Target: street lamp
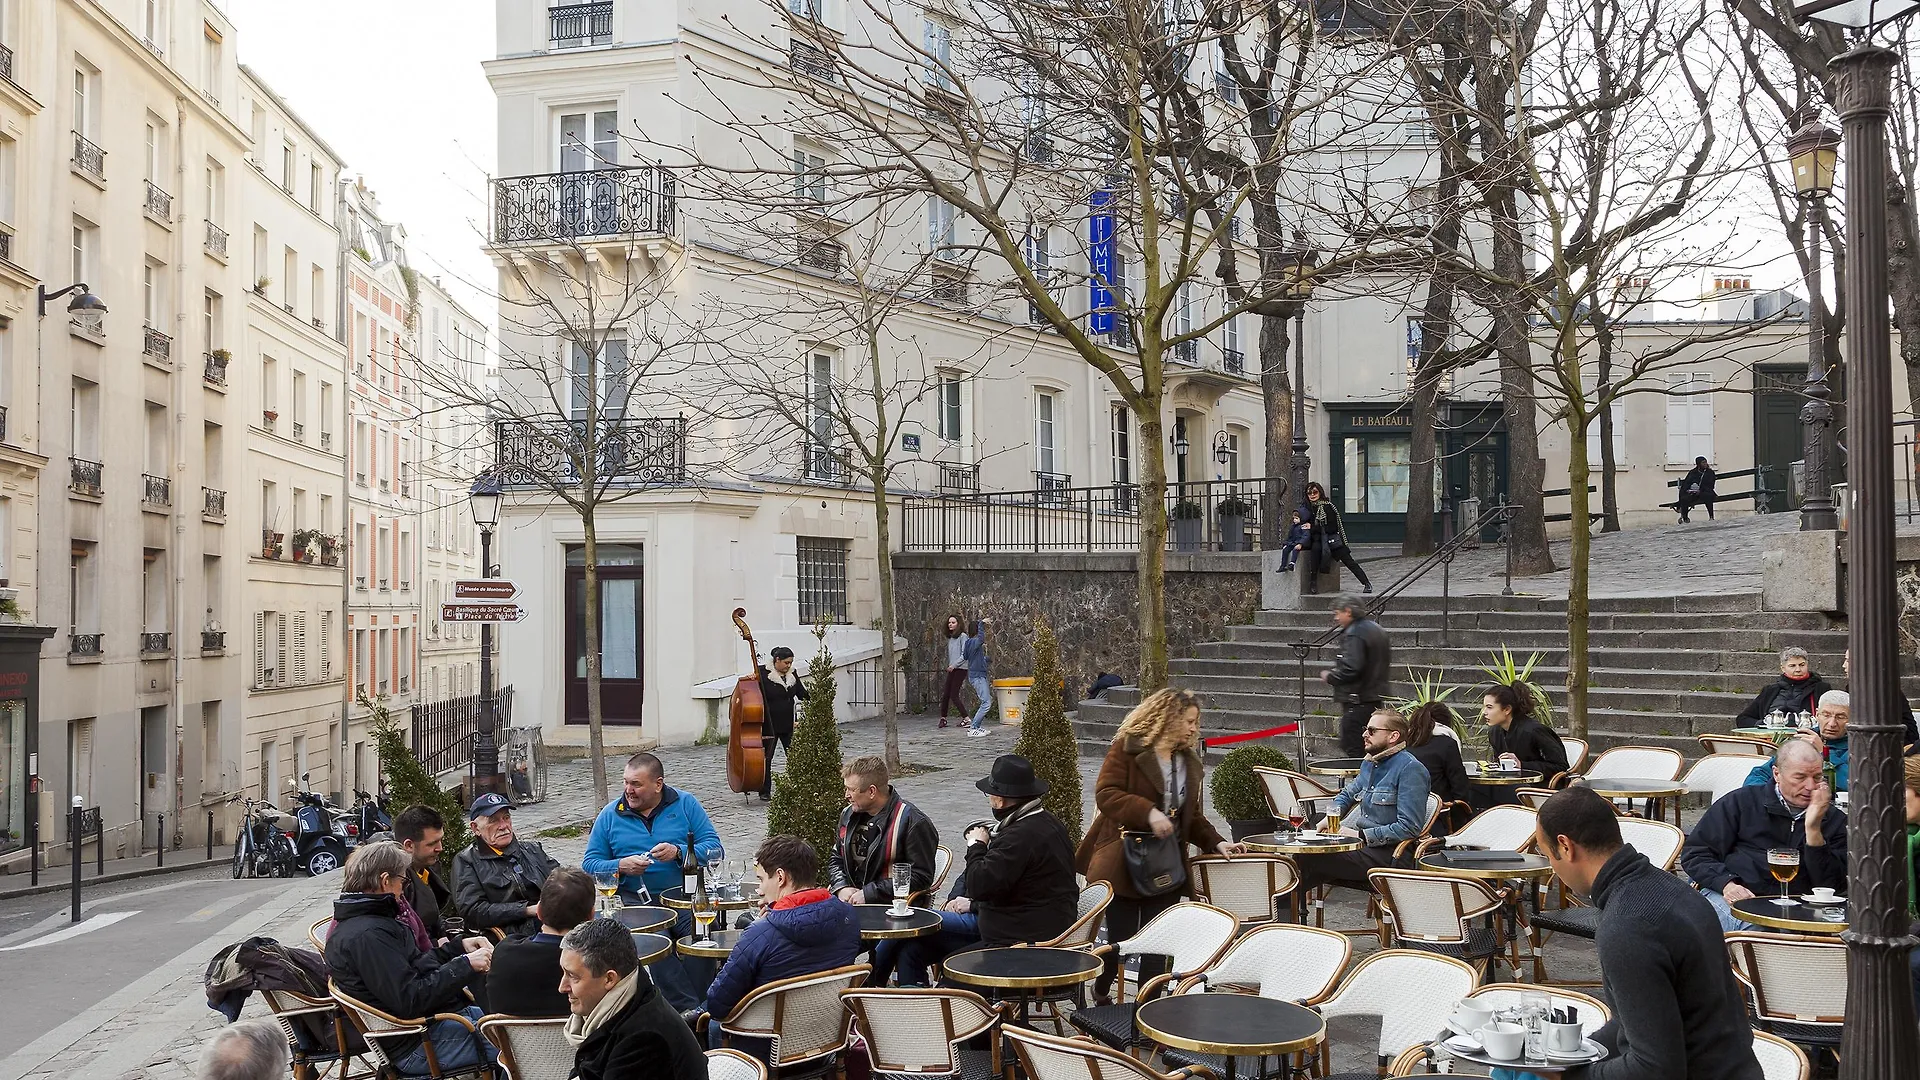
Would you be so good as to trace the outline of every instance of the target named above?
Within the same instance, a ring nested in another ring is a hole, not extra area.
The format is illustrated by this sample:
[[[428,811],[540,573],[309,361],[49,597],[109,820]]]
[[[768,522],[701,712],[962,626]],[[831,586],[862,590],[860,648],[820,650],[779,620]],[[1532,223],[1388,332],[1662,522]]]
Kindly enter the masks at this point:
[[[1170,446],[1176,462],[1177,482],[1181,489],[1180,494],[1181,498],[1185,498],[1184,487],[1187,481],[1186,462],[1190,447],[1186,432],[1186,418],[1176,416],[1172,434],[1170,438]]]
[[[492,665],[493,651],[493,623],[482,621],[480,629],[481,639],[479,711],[473,756],[476,792],[499,792],[504,786],[499,775],[498,746],[495,738],[497,711]],[[480,534],[481,577],[494,577],[491,557],[491,536],[498,521],[502,496],[500,483],[492,473],[486,473],[477,478],[470,487],[469,498],[472,515]]]
[[[1224,469],[1233,456],[1229,443],[1229,437],[1226,431],[1218,432],[1214,441],[1213,456],[1216,463]]]
[[[1821,123],[1810,108],[1805,122],[1786,142],[1796,193],[1807,206],[1811,237],[1808,280],[1808,358],[1804,392],[1808,400],[1802,410],[1803,466],[1800,531],[1836,530],[1839,524],[1831,496],[1829,465],[1831,459],[1833,410],[1826,360],[1821,280],[1827,198],[1833,185],[1841,136]]]
[[[1902,723],[1907,704],[1899,688],[1899,630],[1894,558],[1892,403],[1886,205],[1890,166],[1887,133],[1897,52],[1871,43],[1873,28],[1920,10],[1920,0],[1805,0],[1795,5],[1795,17],[1861,30],[1857,45],[1833,61],[1849,176],[1844,200],[1848,233],[1846,313],[1849,380],[1848,596],[1855,721],[1850,723],[1849,895],[1854,916],[1846,933],[1848,1022],[1841,1033],[1840,1075],[1848,1080],[1889,1080],[1910,1076],[1920,1053],[1908,956],[1920,940],[1908,933],[1906,838],[1901,761]]]
[[[48,302],[70,294],[75,294],[67,307],[68,312],[80,312],[93,311],[105,314],[108,310],[103,300],[91,292],[86,283],[80,282],[52,292],[47,291],[44,286],[37,287],[37,316],[44,318],[47,313]]]
[[[1310,468],[1309,446],[1305,430],[1304,395],[1304,315],[1315,286],[1314,270],[1319,260],[1318,252],[1308,247],[1308,239],[1304,231],[1295,233],[1296,248],[1280,256],[1289,268],[1287,287],[1295,322],[1293,341],[1295,354],[1292,393],[1293,414],[1291,456],[1286,497],[1290,507],[1276,507],[1276,516],[1282,510],[1303,504]]]

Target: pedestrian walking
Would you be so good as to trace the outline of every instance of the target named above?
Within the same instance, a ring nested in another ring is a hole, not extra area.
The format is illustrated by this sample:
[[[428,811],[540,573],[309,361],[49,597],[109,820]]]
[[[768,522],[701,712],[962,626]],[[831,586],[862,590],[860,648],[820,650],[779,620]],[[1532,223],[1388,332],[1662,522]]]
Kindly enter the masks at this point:
[[[1310,519],[1301,523],[1308,531],[1309,541],[1302,554],[1306,577],[1302,584],[1303,594],[1314,594],[1317,576],[1336,560],[1344,565],[1361,584],[1364,593],[1372,593],[1370,579],[1353,556],[1345,536],[1340,512],[1327,497],[1323,487],[1317,482],[1309,482],[1305,489]]]
[[[1348,757],[1360,757],[1364,754],[1363,731],[1369,719],[1388,697],[1390,688],[1390,645],[1386,632],[1367,612],[1364,601],[1350,594],[1343,594],[1334,601],[1333,614],[1336,624],[1345,630],[1334,666],[1322,672],[1322,679],[1332,687],[1334,700],[1343,705],[1339,730],[1341,752]]]
[[[963,647],[963,655],[967,664],[967,681],[979,700],[967,731],[968,737],[984,737],[989,734],[984,722],[992,702],[992,689],[989,677],[989,659],[984,647],[984,636],[987,619],[979,618],[974,621]]]
[[[963,631],[962,619],[957,613],[946,617],[945,631],[947,667],[941,700],[940,729],[948,727],[949,707],[956,715],[965,717],[966,713],[961,696],[961,690],[968,680],[968,664],[965,651],[967,637]]]

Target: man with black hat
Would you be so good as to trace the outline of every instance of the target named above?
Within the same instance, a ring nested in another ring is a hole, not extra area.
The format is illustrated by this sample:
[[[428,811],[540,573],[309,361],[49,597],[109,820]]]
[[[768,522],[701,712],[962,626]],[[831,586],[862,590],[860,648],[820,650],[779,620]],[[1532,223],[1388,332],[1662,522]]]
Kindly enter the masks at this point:
[[[791,649],[779,645],[770,651],[771,669],[763,665],[758,669],[764,705],[763,742],[765,757],[764,781],[760,795],[762,802],[770,801],[773,781],[772,754],[776,743],[790,752],[794,726],[795,702],[809,697],[804,684],[794,670],[794,655]]]
[[[510,801],[503,795],[488,792],[473,801],[468,811],[474,838],[471,846],[454,856],[455,903],[471,931],[498,927],[507,935],[533,936],[541,929],[537,906],[545,878],[559,865],[539,844],[516,839],[512,826]]]
[[[925,971],[953,952],[970,947],[999,947],[1050,940],[1066,930],[1076,919],[1079,891],[1074,864],[1074,851],[1065,825],[1042,805],[1050,784],[1036,776],[1030,762],[1022,756],[1006,753],[995,760],[990,775],[975,784],[988,798],[994,821],[975,823],[966,830],[966,865],[942,913],[942,928],[937,934],[912,940],[899,960],[900,985],[921,984]]]

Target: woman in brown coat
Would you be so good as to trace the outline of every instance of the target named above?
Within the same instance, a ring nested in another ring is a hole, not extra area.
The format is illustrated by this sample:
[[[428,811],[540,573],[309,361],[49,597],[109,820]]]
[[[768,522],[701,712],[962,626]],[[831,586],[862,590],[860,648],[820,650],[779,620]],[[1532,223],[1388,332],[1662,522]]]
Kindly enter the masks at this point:
[[[1198,735],[1200,704],[1191,692],[1169,688],[1151,694],[1127,715],[1105,757],[1096,782],[1095,803],[1097,814],[1076,854],[1076,867],[1088,880],[1109,882],[1115,894],[1106,914],[1107,941],[1117,943],[1135,935],[1144,924],[1191,893],[1191,884],[1158,896],[1142,897],[1136,892],[1123,862],[1121,831],[1150,831],[1161,837],[1176,835],[1200,850],[1230,856],[1243,852],[1243,845],[1225,840],[1203,814],[1201,746]],[[1117,957],[1111,953],[1095,989],[1096,998],[1107,999],[1118,971]],[[1141,984],[1167,969],[1167,957],[1143,956],[1139,976]]]

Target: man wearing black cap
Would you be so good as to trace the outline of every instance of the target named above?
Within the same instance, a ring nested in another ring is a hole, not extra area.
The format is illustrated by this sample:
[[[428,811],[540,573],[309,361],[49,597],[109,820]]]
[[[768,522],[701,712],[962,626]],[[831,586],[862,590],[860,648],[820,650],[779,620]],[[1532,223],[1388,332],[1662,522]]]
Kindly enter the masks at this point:
[[[760,795],[762,802],[770,800],[772,792],[772,753],[776,743],[790,751],[794,727],[795,702],[808,697],[804,684],[794,670],[794,655],[791,649],[781,646],[770,650],[771,670],[763,665],[758,669],[764,704],[763,743],[766,760],[764,772],[765,777]]]
[[[1028,759],[1009,753],[996,758],[989,776],[975,785],[987,795],[994,821],[977,823],[966,831],[966,865],[942,913],[942,929],[934,935],[912,940],[900,956],[899,984],[914,985],[924,982],[925,971],[953,952],[970,947],[997,947],[1050,940],[1066,930],[1076,919],[1079,892],[1074,864],[1074,851],[1065,825],[1041,803],[1050,785],[1036,776]]]
[[[471,931],[498,927],[507,935],[533,936],[541,929],[537,906],[545,878],[559,865],[539,844],[517,840],[513,832],[510,801],[503,795],[489,792],[474,800],[468,811],[474,838],[470,846],[456,855],[453,863],[456,905]]]

